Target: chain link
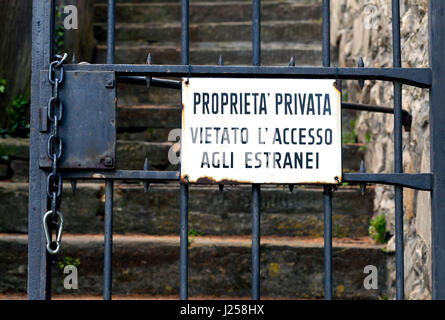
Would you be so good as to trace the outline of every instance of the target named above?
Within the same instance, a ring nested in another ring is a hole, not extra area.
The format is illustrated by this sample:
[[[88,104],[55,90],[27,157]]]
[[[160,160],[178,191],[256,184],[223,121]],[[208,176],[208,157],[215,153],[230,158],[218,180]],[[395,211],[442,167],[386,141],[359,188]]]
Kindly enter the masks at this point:
[[[60,249],[64,222],[63,217],[59,210],[61,202],[62,192],[62,178],[59,172],[59,161],[62,156],[62,150],[63,143],[62,139],[59,135],[59,126],[63,113],[63,104],[60,99],[59,92],[64,79],[64,71],[63,64],[67,58],[67,53],[62,56],[56,56],[56,60],[50,63],[48,77],[49,82],[52,86],[52,96],[48,102],[48,110],[47,117],[52,125],[50,134],[47,143],[47,154],[52,162],[52,170],[47,177],[47,196],[50,203],[50,209],[45,214],[43,218],[43,224],[47,246],[47,251],[51,254],[56,254]],[[52,240],[52,227],[56,227],[56,237],[55,241]]]

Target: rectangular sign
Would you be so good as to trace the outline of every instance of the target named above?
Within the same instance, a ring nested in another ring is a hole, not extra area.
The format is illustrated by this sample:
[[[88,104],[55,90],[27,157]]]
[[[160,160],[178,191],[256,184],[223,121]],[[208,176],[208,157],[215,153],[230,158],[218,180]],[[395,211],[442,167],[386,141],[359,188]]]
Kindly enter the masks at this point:
[[[290,79],[192,78],[187,83],[185,78],[182,82],[182,100],[181,179],[193,183],[279,183],[336,184],[342,181],[341,132],[341,93],[335,86],[335,80]]]

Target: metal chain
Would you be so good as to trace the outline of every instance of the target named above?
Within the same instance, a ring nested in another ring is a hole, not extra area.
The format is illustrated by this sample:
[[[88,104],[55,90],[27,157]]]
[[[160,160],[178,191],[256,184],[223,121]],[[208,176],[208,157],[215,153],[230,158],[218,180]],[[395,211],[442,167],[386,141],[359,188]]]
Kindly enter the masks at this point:
[[[47,177],[47,196],[50,203],[50,209],[45,214],[43,218],[43,223],[46,241],[46,245],[47,251],[51,254],[56,254],[60,249],[64,222],[63,217],[59,210],[61,202],[62,190],[62,178],[58,167],[59,161],[62,155],[62,139],[59,135],[59,125],[62,119],[63,111],[63,104],[59,95],[59,91],[62,85],[64,78],[64,71],[63,64],[67,58],[66,52],[63,56],[56,55],[56,60],[50,63],[49,70],[48,79],[52,87],[52,97],[49,99],[47,116],[52,125],[51,131],[47,143],[47,155],[52,161],[52,170]],[[56,227],[56,237],[55,241],[52,240],[52,227]]]

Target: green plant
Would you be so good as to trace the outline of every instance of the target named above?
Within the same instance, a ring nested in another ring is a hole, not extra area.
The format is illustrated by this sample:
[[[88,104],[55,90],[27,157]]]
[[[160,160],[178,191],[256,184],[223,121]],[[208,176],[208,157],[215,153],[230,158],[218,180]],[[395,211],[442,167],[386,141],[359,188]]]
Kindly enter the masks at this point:
[[[380,214],[375,218],[370,220],[370,224],[369,231],[370,236],[376,243],[381,244],[385,243],[386,241],[386,217],[384,214]]]
[[[192,244],[191,243],[195,238],[195,237],[199,236],[203,236],[206,235],[202,232],[200,232],[194,229],[190,229],[188,232],[188,245]]]
[[[372,134],[371,132],[367,132],[365,136],[366,143],[370,143],[372,138]]]
[[[354,120],[350,120],[350,128],[348,131],[344,130],[343,132],[342,139],[343,144],[356,143],[357,141],[356,125],[356,121]]]
[[[334,237],[338,238],[342,238],[346,237],[346,233],[344,229],[338,224],[336,224],[335,227]]]
[[[58,264],[59,268],[63,270],[67,265],[72,265],[76,267],[76,268],[80,266],[80,259],[78,258],[74,258],[69,256],[65,256],[62,261],[59,261]]]
[[[29,99],[22,95],[18,95],[13,101],[13,103],[8,113],[8,117],[10,122],[10,127],[9,134],[13,136],[25,137],[29,137],[29,130],[30,126],[27,118],[27,113],[29,109]]]
[[[59,6],[56,6],[56,18],[57,24],[55,28],[55,51],[57,54],[61,50],[64,43],[64,40],[65,30],[64,25],[58,24],[62,22],[62,10],[59,10]]]
[[[6,83],[7,83],[5,79],[1,79],[0,77],[0,93],[4,94],[3,93],[5,92],[6,88]]]

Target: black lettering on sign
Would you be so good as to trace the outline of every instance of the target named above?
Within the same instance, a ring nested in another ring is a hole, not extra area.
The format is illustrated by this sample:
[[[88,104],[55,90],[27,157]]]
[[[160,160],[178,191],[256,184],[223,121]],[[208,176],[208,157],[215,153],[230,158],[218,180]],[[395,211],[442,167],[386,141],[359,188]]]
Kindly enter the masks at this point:
[[[201,164],[201,168],[210,168],[209,159],[207,152],[203,152],[203,154]]]
[[[208,107],[209,101],[209,94],[207,93],[203,93],[202,104],[202,114],[209,114],[209,105]]]
[[[201,101],[201,95],[198,93],[194,93],[194,114],[196,114],[196,110],[197,106]]]
[[[331,115],[331,109],[330,98],[329,94],[315,93],[294,93],[293,95],[288,93],[275,93],[275,114],[278,115]]]
[[[228,94],[226,93],[222,93],[221,96],[221,114],[224,114],[224,107],[228,105],[229,97],[228,99]]]
[[[231,93],[230,96],[230,107],[231,105],[230,112],[232,114],[238,114],[237,107],[237,95],[235,93]]]
[[[319,169],[319,165],[320,161],[319,156],[319,152],[282,152],[284,153],[276,152],[257,152],[254,154],[251,152],[245,152],[245,168],[280,169],[300,169],[304,170]],[[272,161],[272,165],[269,162],[270,157]]]

